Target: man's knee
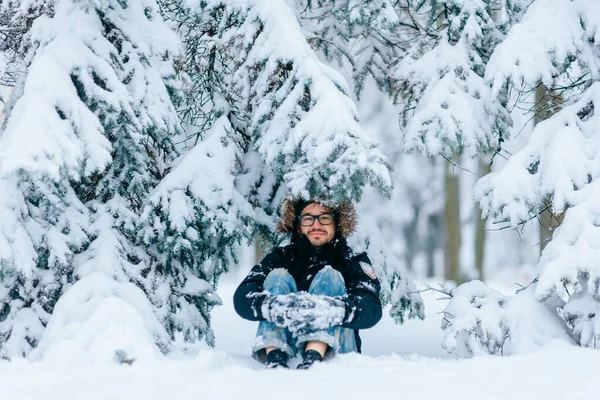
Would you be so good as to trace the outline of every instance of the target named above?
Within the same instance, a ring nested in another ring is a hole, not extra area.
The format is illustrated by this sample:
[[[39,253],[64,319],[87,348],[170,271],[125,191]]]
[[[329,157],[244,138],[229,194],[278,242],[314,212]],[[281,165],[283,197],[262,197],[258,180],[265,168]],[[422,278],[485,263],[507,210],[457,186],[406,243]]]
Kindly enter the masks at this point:
[[[316,281],[325,281],[331,283],[339,283],[344,284],[344,280],[342,274],[338,271],[330,267],[326,267],[319,271],[316,275],[314,279]]]
[[[284,280],[293,279],[293,278],[285,268],[276,268],[271,271],[267,276],[265,280],[265,282],[269,281],[270,280]]]
[[[333,296],[338,296],[346,294],[346,286],[342,274],[338,271],[330,267],[326,267],[317,273],[309,289],[309,293],[315,294]]]
[[[285,294],[297,291],[296,284],[294,279],[285,268],[278,268],[271,271],[267,276],[263,284],[263,288],[273,294]]]

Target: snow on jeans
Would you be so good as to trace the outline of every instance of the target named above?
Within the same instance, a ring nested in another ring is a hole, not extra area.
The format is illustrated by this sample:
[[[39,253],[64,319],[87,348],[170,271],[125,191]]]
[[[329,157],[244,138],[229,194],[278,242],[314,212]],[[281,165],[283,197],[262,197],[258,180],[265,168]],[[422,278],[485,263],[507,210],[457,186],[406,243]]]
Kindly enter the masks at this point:
[[[287,329],[277,327],[274,323],[267,321],[260,321],[253,349],[253,357],[262,363],[266,362],[266,355],[264,350],[269,347],[273,347],[283,350],[291,357],[295,355],[298,349],[303,349],[305,342],[316,341],[328,344],[330,348],[326,354],[326,358],[330,357],[335,353],[345,353],[357,351],[354,333],[352,329],[336,326],[302,335],[295,339]],[[337,271],[331,268],[324,268],[316,274],[308,290],[310,294],[330,296],[342,296],[347,293],[342,275]],[[274,295],[283,295],[297,292],[297,287],[293,277],[284,268],[279,268],[270,272],[263,284],[263,289]]]

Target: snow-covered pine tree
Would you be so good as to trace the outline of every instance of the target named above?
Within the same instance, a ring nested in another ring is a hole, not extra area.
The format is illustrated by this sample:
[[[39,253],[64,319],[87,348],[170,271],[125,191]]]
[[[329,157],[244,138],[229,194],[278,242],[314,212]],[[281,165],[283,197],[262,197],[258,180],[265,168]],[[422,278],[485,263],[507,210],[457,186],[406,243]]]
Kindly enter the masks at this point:
[[[148,274],[147,257],[137,238],[141,208],[148,194],[164,176],[168,163],[176,156],[171,137],[180,130],[171,97],[178,91],[173,84],[172,51],[178,49],[178,40],[163,22],[153,0],[95,2],[91,1],[60,0],[53,2],[54,15],[37,17],[26,39],[31,43],[22,86],[13,93],[12,106],[1,136],[2,208],[15,211],[3,218],[2,293],[4,315],[2,345],[3,356],[24,355],[37,344],[50,313],[54,313],[37,352],[61,355],[60,349],[52,349],[53,342],[76,323],[79,334],[89,340],[69,338],[78,345],[102,348],[102,339],[96,345],[94,328],[86,329],[107,317],[103,325],[108,335],[121,328],[120,339],[110,345],[132,348],[145,342],[166,351],[169,341],[164,320],[159,320],[162,304],[151,304],[152,294],[165,288],[154,287]],[[129,330],[119,326],[119,317],[136,320]],[[26,314],[36,329],[27,329],[17,319]]]
[[[507,139],[511,122],[504,100],[492,97],[490,88],[484,80],[485,68],[491,54],[518,13],[522,11],[524,1],[507,2],[495,0],[431,0],[419,3],[410,12],[426,13],[428,17],[421,39],[414,41],[409,54],[399,63],[395,72],[397,81],[396,94],[398,103],[402,106],[401,123],[404,127],[404,144],[409,151],[421,152],[431,156],[441,155],[449,159],[455,154],[464,153],[471,157],[497,150],[503,141]]]
[[[598,252],[600,217],[600,165],[598,139],[600,96],[600,3],[580,0],[567,2],[555,0],[536,0],[528,9],[521,22],[513,27],[505,41],[497,48],[489,62],[486,76],[493,84],[493,97],[507,97],[509,91],[520,92],[535,89],[541,82],[548,87],[562,87],[566,101],[558,113],[537,125],[527,145],[511,157],[503,169],[480,180],[477,189],[483,214],[515,226],[535,218],[545,207],[550,207],[555,215],[564,214],[563,222],[543,252],[540,262],[536,297],[552,307],[556,307],[577,342],[582,346],[598,348],[600,344],[600,269],[598,265]]]
[[[100,127],[74,93],[69,74],[65,74],[60,60],[42,56],[38,59],[31,57],[27,79],[21,78],[5,111],[6,117],[0,138],[0,208],[2,212],[0,235],[0,304],[1,308],[0,329],[0,354],[2,358],[26,355],[37,345],[55,305],[65,286],[72,280],[74,255],[90,243],[87,228],[89,224],[89,213],[70,185],[70,181],[82,179],[84,159],[90,172],[103,168],[110,160],[110,143],[102,136]],[[25,22],[21,20],[20,31],[24,37],[5,38],[13,43],[12,54],[7,49],[8,59],[19,63],[17,53],[32,46],[25,42],[33,42]],[[3,6],[3,12],[23,11],[15,1]],[[74,126],[65,121],[68,115],[79,115],[78,124]],[[38,2],[41,8],[46,8],[44,2]],[[65,46],[59,42],[54,48]]]
[[[183,42],[185,56],[177,63],[179,77],[183,83],[183,95],[176,104],[186,134],[178,145],[181,157],[172,164],[169,172],[151,195],[144,208],[141,239],[150,255],[150,274],[155,285],[159,282],[166,290],[155,291],[153,301],[161,305],[161,318],[172,338],[181,339],[180,346],[203,339],[210,345],[214,345],[214,335],[210,327],[210,312],[213,306],[222,302],[214,291],[220,275],[236,262],[235,245],[251,236],[258,215],[236,189],[235,179],[243,167],[242,162],[248,143],[243,134],[244,127],[236,122],[234,93],[230,91],[233,62],[221,40],[223,30],[238,22],[237,16],[244,9],[225,6],[217,2],[192,4],[178,0],[160,0],[162,13],[178,32]]]

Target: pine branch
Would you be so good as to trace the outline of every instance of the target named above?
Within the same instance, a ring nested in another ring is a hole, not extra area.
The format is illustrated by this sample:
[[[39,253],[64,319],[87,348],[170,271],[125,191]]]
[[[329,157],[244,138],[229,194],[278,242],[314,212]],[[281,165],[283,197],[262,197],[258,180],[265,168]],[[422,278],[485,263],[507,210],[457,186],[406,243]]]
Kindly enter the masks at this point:
[[[522,221],[518,223],[518,226],[523,226],[534,219],[539,219],[540,214],[552,208],[552,207],[551,203],[530,218],[526,220]],[[503,227],[494,229],[485,229],[488,231],[499,231],[511,228],[511,224]],[[498,221],[493,221],[492,224],[510,223],[510,219],[505,219],[504,220]]]

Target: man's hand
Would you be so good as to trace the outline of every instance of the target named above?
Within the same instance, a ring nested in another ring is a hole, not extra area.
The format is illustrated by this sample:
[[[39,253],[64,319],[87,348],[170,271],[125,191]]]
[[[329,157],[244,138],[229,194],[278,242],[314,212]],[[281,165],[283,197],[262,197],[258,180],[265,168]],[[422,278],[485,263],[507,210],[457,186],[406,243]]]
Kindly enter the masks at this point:
[[[340,325],[343,321],[346,313],[345,303],[341,297],[334,297],[315,295],[303,292],[284,295],[272,296],[264,302],[261,310],[266,319],[274,323],[279,327],[286,328],[295,336],[297,336],[316,331],[326,329],[332,326]]]
[[[290,293],[292,294],[282,295],[268,296],[262,304],[261,309],[262,314],[267,321],[272,322],[279,327],[284,328],[288,328],[291,324],[293,315],[292,311],[295,307],[296,299],[296,293]]]
[[[298,336],[342,324],[346,313],[345,303],[342,298],[318,295],[314,295],[304,292],[296,293],[297,299],[295,311],[296,315],[288,329],[292,332],[294,336]]]

